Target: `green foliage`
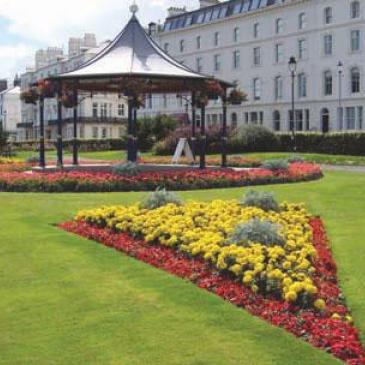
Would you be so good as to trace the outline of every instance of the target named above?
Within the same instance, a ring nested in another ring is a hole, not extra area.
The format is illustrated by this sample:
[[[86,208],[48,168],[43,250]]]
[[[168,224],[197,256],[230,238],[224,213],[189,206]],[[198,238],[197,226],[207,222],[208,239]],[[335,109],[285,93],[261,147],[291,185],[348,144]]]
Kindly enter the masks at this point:
[[[26,159],[26,163],[33,164],[39,163],[39,157],[37,156],[31,156]]]
[[[287,160],[285,159],[276,159],[274,160],[269,160],[265,161],[262,165],[262,168],[274,171],[287,170],[289,166],[289,164]]]
[[[139,146],[142,151],[147,151],[151,149],[155,143],[167,137],[170,132],[174,131],[177,126],[177,120],[169,116],[163,115],[159,115],[153,118],[143,118],[137,120],[137,135]]]
[[[279,211],[280,209],[279,205],[275,198],[273,193],[271,192],[257,191],[252,190],[248,191],[244,197],[240,202],[240,204],[246,207],[256,207],[261,209],[265,211]]]
[[[119,164],[113,166],[112,171],[113,174],[123,176],[135,176],[142,171],[141,170],[139,166],[139,165],[133,162],[128,162]]]
[[[168,204],[182,205],[182,201],[175,193],[166,191],[166,189],[157,189],[156,191],[149,194],[146,198],[146,199],[141,202],[141,206],[142,208],[151,210],[154,209],[164,206]]]
[[[267,151],[271,151],[277,147],[279,142],[277,137],[275,133],[266,128],[262,126],[254,125],[244,125],[237,128],[236,132],[231,139],[230,144],[229,142],[231,152],[246,152]]]
[[[245,223],[241,223],[236,226],[234,231],[229,238],[228,241],[229,244],[234,244],[242,246],[248,246],[251,242],[258,243],[269,246],[279,245],[282,246],[285,244],[285,240],[283,236],[279,233],[282,228],[281,225],[273,223],[267,220],[260,220],[255,218]]]
[[[288,163],[300,162],[304,162],[305,161],[304,157],[303,157],[299,155],[291,155],[286,159]]]

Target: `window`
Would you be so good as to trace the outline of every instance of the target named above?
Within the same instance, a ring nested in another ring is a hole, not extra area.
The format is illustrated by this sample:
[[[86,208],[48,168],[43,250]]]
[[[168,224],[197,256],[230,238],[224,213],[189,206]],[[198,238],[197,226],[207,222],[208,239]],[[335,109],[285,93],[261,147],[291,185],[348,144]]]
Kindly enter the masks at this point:
[[[324,72],[324,95],[327,96],[332,95],[333,89],[333,80],[331,71],[328,71]]]
[[[169,43],[166,42],[164,45],[164,47],[163,47],[165,52],[168,53],[169,51]]]
[[[259,37],[260,29],[260,25],[259,23],[255,23],[253,29],[253,34],[254,38],[258,38]]]
[[[201,36],[197,36],[196,39],[196,47],[197,49],[201,49]]]
[[[261,80],[259,78],[255,78],[253,81],[253,88],[254,100],[260,100],[261,98]]]
[[[333,21],[333,12],[331,7],[326,7],[324,10],[324,23],[327,25],[332,23]]]
[[[214,35],[214,46],[219,46],[220,37],[220,33],[219,32],[215,32]]]
[[[360,30],[353,30],[352,29],[350,38],[351,52],[361,51],[360,50]]]
[[[102,103],[101,106],[100,114],[101,118],[106,118],[107,116],[107,103]]]
[[[240,52],[239,50],[235,50],[233,53],[233,67],[234,69],[238,69],[240,66]]]
[[[233,35],[233,40],[234,42],[238,42],[239,41],[240,31],[239,27],[235,27],[237,28],[234,28]]]
[[[283,18],[278,18],[276,21],[275,26],[275,30],[276,34],[280,34],[283,33],[284,27],[284,23],[282,19]]]
[[[250,113],[251,123],[253,124],[257,124],[258,122],[258,113],[256,112],[252,112]]]
[[[98,127],[92,127],[92,137],[93,139],[97,139],[98,137]]]
[[[354,107],[347,107],[345,111],[346,111],[345,116],[345,121],[347,130],[354,130],[356,127],[356,108]]]
[[[236,114],[235,112],[231,114],[231,126],[232,128],[236,128],[238,123],[238,121],[237,112]]]
[[[214,71],[220,71],[221,69],[221,58],[220,54],[216,54],[215,56],[214,54]]]
[[[93,103],[92,112],[93,118],[98,118],[98,103]]]
[[[356,0],[357,1],[352,1],[350,5],[350,17],[353,19],[359,18],[360,16],[360,2]]]
[[[300,39],[298,42],[298,58],[301,60],[306,59],[308,56],[307,47],[307,43],[306,39]]]
[[[180,40],[179,46],[180,50],[180,53],[183,53],[185,50],[185,42],[184,40]]]
[[[306,28],[307,26],[307,18],[306,13],[301,13],[300,15],[299,13],[298,22],[298,26],[300,30],[302,30]]]
[[[274,86],[275,100],[279,100],[283,98],[283,78],[280,76],[275,77]]]
[[[362,130],[363,128],[363,108],[364,107],[361,106],[357,107],[358,127],[359,130]]]
[[[276,44],[275,47],[275,62],[278,63],[282,63],[284,60],[284,54],[283,45],[281,44]]]
[[[360,91],[360,72],[358,68],[357,67],[353,67],[350,72],[351,76],[351,93],[359,93]]]
[[[280,131],[281,127],[280,125],[281,123],[281,119],[280,112],[278,111],[274,111],[273,116],[273,127],[274,131]]]
[[[162,98],[163,100],[163,108],[165,108],[165,110],[168,106],[168,99],[166,94],[163,94]]]
[[[333,51],[333,39],[332,35],[328,34],[329,35],[325,35],[323,39],[324,39],[324,55],[328,56],[332,55]]]
[[[153,107],[153,103],[152,94],[148,94],[146,98],[146,106],[147,108],[152,109]]]
[[[303,73],[302,73],[298,75],[298,96],[301,97],[306,97],[307,95],[307,78],[305,74]]]
[[[124,104],[118,104],[118,116],[124,116],[125,114],[125,108]]]
[[[253,50],[253,63],[256,67],[257,66],[261,65],[261,48],[259,47],[255,47]]]
[[[196,60],[196,68],[197,72],[201,73],[203,69],[202,65],[203,63],[202,57],[197,57]]]
[[[107,129],[106,128],[102,128],[102,137],[103,139],[107,138]]]

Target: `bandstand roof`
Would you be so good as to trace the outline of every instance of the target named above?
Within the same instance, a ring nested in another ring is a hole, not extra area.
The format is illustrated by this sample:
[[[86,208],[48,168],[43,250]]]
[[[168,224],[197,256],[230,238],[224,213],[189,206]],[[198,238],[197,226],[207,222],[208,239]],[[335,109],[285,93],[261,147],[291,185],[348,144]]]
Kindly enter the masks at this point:
[[[123,91],[123,84],[126,79],[139,79],[147,81],[144,92],[159,93],[188,91],[198,87],[204,82],[212,77],[196,72],[174,59],[161,49],[145,31],[134,13],[139,9],[131,7],[133,14],[127,25],[109,45],[98,54],[75,70],[49,78],[53,80],[62,81],[62,84],[72,84],[77,83],[79,89],[98,91],[113,91],[118,92]],[[232,83],[218,80],[223,87],[232,87]]]

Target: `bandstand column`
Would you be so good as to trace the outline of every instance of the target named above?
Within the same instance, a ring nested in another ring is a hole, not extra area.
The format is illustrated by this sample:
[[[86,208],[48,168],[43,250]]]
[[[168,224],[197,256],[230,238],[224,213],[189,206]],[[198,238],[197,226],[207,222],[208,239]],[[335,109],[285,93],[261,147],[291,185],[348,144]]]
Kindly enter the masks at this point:
[[[40,95],[39,101],[39,105],[40,125],[40,137],[39,141],[40,145],[39,150],[39,167],[41,168],[45,168],[46,164],[45,157],[45,145],[44,116],[44,97]]]
[[[133,157],[134,153],[133,152],[134,148],[133,133],[133,114],[134,104],[133,97],[129,96],[128,99],[128,126],[127,153],[127,159],[129,162],[133,162]]]
[[[200,169],[205,169],[206,167],[206,154],[207,140],[205,124],[205,111],[206,106],[205,106],[204,102],[202,102],[201,109],[201,123],[200,142]]]
[[[138,150],[137,130],[137,114],[138,112],[137,107],[134,107],[133,112],[133,122],[132,127],[133,145],[133,158],[132,162],[137,162]]]
[[[195,160],[196,152],[196,93],[194,92],[193,91],[191,97],[192,97],[191,101],[192,109],[192,139],[191,137],[192,145],[192,150],[194,158]]]
[[[75,87],[73,91],[74,104],[73,111],[73,165],[78,165],[78,135],[77,131],[78,123],[78,91],[76,87]]]
[[[221,164],[223,168],[227,167],[227,92],[225,88],[223,99],[222,97],[222,101],[223,107],[222,130],[221,138],[222,158],[222,164]]]
[[[57,118],[57,166],[61,168],[63,167],[63,151],[62,130],[62,124],[63,120],[62,113],[62,91],[61,87],[60,87],[57,94],[57,113],[58,117]]]

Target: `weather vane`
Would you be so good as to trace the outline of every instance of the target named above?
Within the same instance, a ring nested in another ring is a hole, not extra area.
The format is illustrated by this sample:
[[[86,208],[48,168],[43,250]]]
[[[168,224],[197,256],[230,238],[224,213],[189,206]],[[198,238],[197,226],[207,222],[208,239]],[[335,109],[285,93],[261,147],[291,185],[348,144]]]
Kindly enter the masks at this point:
[[[139,9],[137,3],[136,5],[136,1],[134,0],[132,5],[130,6],[130,10],[134,16],[138,11]]]

